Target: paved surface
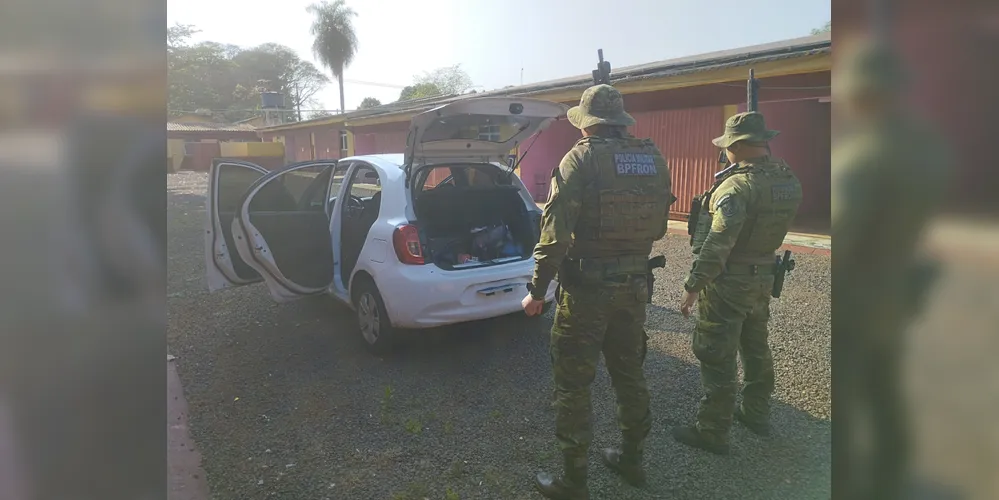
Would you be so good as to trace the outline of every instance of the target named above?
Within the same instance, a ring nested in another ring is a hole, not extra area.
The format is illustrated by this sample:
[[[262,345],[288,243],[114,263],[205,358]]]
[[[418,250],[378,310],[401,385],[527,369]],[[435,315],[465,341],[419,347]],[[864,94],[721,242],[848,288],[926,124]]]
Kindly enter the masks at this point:
[[[201,456],[194,445],[188,430],[188,407],[173,360],[167,362],[167,423],[168,499],[173,500],[205,500],[209,498],[206,476],[201,466]]]
[[[209,295],[204,281],[202,225],[206,175],[186,172],[169,175],[169,346],[190,404],[190,429],[201,453],[214,499],[540,499],[530,486],[534,473],[557,465],[550,400],[552,390],[547,338],[551,317],[535,321],[515,316],[414,335],[400,353],[381,361],[364,352],[349,311],[322,297],[281,305],[273,304],[261,284]],[[784,297],[773,304],[772,343],[779,380],[773,417],[778,432],[771,439],[758,438],[739,426],[733,429],[733,454],[721,458],[683,447],[669,438],[667,427],[692,420],[700,393],[698,371],[688,343],[694,322],[675,311],[690,253],[684,236],[669,236],[656,249],[668,256],[668,269],[657,271],[657,290],[648,311],[647,329],[651,337],[646,371],[653,396],[654,428],[648,444],[649,489],[642,491],[624,485],[599,465],[596,448],[617,444],[613,394],[603,367],[593,386],[594,448],[591,455],[591,490],[595,499],[724,498],[757,499],[828,499],[830,486],[829,257],[800,254],[797,269],[788,279]]]

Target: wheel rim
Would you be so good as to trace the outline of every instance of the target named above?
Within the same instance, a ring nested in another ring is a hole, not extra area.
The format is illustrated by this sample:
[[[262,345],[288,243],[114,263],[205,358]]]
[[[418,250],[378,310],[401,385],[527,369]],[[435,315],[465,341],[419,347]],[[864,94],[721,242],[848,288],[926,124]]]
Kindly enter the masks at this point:
[[[380,326],[380,318],[376,300],[372,294],[365,292],[359,298],[357,310],[358,321],[362,335],[369,344],[374,344],[379,340]]]

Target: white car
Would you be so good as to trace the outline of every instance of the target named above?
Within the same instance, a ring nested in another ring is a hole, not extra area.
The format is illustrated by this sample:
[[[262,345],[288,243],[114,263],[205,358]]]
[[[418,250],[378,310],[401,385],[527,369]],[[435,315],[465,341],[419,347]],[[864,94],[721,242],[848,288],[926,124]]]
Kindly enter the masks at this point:
[[[469,98],[440,107],[413,117],[406,154],[357,156],[336,160],[305,161],[272,172],[249,162],[217,159],[210,170],[205,238],[207,278],[210,292],[264,281],[273,299],[281,303],[312,295],[329,294],[354,309],[365,344],[374,353],[387,352],[400,329],[420,329],[490,318],[518,312],[534,269],[533,249],[539,237],[541,212],[507,159],[511,151],[566,112],[565,105],[541,100],[508,98]],[[547,307],[554,298],[555,282],[546,293]]]

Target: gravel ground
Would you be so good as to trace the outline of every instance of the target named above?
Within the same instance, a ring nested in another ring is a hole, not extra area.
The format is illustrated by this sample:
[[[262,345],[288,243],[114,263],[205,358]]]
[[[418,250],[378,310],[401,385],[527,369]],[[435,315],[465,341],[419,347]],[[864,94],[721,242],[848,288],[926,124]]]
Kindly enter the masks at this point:
[[[538,470],[554,470],[559,463],[553,435],[552,388],[547,334],[552,318],[532,321],[522,317],[510,317],[419,334],[397,354],[382,361],[364,352],[349,311],[326,298],[312,298],[286,305],[274,305],[261,284],[209,295],[205,284],[202,229],[207,175],[183,171],[169,176],[169,342],[189,399],[191,432],[201,451],[214,499],[539,499],[530,482]],[[802,254],[781,298],[773,304],[771,339],[778,376],[774,410],[775,437],[762,439],[737,426],[733,429],[731,456],[718,457],[677,445],[668,435],[668,426],[692,420],[699,395],[699,373],[688,343],[694,320],[681,317],[676,308],[690,256],[685,238],[671,235],[656,246],[669,259],[667,269],[657,271],[657,289],[646,322],[651,339],[646,371],[653,397],[654,427],[646,448],[650,486],[642,491],[624,485],[599,464],[597,448],[618,444],[613,394],[603,367],[593,386],[594,432],[590,488],[594,499],[645,499],[660,498],[827,499],[830,495],[830,258]]]

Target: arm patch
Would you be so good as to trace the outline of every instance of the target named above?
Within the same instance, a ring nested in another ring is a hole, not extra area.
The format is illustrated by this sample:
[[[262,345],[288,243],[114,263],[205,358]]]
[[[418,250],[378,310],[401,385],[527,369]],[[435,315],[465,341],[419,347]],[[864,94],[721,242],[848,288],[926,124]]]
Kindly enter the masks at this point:
[[[733,217],[736,213],[736,204],[732,198],[731,194],[726,194],[719,199],[718,199],[715,205],[715,211],[721,213],[725,217]]]

